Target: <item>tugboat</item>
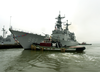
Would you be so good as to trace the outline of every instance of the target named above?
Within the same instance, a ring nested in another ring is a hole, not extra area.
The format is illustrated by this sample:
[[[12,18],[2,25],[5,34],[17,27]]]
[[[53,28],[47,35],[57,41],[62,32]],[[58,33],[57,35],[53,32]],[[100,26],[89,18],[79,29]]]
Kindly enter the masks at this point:
[[[55,51],[68,52],[83,52],[84,49],[85,51],[85,47],[75,46],[62,46],[61,42],[58,40],[52,40],[52,38],[47,36],[44,40],[44,42],[43,40],[40,44],[34,43],[31,45],[31,49],[34,50],[48,51]]]
[[[60,13],[59,16],[56,18],[57,20],[55,27],[55,30],[53,30],[51,36],[47,35],[45,36],[44,41],[43,41],[38,44],[39,43],[34,43],[31,45],[31,49],[38,50],[43,50],[41,51],[46,50],[50,50],[53,51],[53,50],[57,51],[55,50],[63,52],[68,51],[81,51],[85,50],[85,47],[80,47],[75,45],[78,45],[78,43],[75,38],[74,33],[70,32],[68,28],[68,26],[71,24],[68,24],[68,19],[67,22],[65,25],[67,27],[64,29],[62,29],[62,24],[61,26],[62,22],[61,19],[65,18],[66,17],[61,17]]]
[[[85,42],[81,42],[83,43],[79,43],[79,45],[91,45],[93,44],[88,44]]]

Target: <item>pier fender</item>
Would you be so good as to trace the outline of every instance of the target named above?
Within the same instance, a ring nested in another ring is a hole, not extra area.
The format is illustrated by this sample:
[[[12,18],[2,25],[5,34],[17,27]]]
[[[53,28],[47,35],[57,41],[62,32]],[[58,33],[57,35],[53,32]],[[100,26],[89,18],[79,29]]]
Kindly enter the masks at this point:
[[[34,49],[34,45],[31,45],[31,49],[33,50]]]
[[[45,48],[41,47],[40,50],[43,51],[44,49]]]
[[[52,49],[55,50],[55,48]]]
[[[65,48],[61,48],[61,52],[65,52]]]
[[[36,46],[35,45],[33,49],[36,50]]]

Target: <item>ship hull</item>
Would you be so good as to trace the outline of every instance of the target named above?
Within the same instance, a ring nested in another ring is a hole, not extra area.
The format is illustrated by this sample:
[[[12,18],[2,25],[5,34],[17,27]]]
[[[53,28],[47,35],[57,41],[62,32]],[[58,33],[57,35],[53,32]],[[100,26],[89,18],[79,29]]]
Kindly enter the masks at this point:
[[[34,50],[48,51],[56,51],[67,52],[83,52],[85,49],[85,47],[76,47],[70,48],[72,47],[67,48],[46,48],[48,47],[44,48],[43,46],[43,49],[42,49],[38,47]],[[62,50],[64,49],[64,51]]]
[[[64,45],[69,46],[74,46],[78,45],[78,42],[76,41],[71,40],[69,41],[64,41],[62,40],[61,42],[62,46],[66,46]]]
[[[68,52],[83,52],[85,49],[85,47],[77,46],[64,47],[56,48],[58,47],[50,46],[46,46],[34,45],[35,44],[31,45],[31,49],[34,50],[49,51],[55,51]]]
[[[31,49],[31,47],[30,46],[34,43],[39,43],[44,40],[44,38],[45,36],[38,35],[36,34],[30,33],[19,31],[14,30],[10,29],[9,29],[11,33],[12,33],[22,46],[24,49]]]
[[[13,42],[2,42],[4,41],[0,42],[0,45],[6,45],[4,44],[8,45],[11,44],[15,44],[14,40]]]

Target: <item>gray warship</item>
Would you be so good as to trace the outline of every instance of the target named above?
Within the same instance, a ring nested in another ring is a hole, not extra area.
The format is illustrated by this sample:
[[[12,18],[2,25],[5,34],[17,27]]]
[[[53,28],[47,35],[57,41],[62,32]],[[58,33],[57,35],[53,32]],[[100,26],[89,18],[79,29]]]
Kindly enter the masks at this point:
[[[13,37],[12,33],[11,35],[7,35],[7,38],[6,36],[7,32],[4,27],[2,28],[3,34],[4,35],[0,36],[0,45],[10,45],[8,44],[12,45],[10,44],[16,44],[16,42],[13,38]]]
[[[37,34],[33,33],[28,33],[23,31],[15,30],[11,28],[9,28],[10,32],[14,35],[12,36],[17,39],[24,49],[31,49],[31,45],[34,44],[32,43],[39,44],[43,41],[44,41],[45,38],[51,38],[52,42],[55,41],[59,41],[61,45],[62,46],[66,46],[64,47],[69,46],[74,46],[78,45],[78,43],[76,39],[75,40],[75,36],[74,33],[70,32],[68,28],[68,26],[71,24],[68,24],[68,19],[67,22],[65,24],[66,28],[64,29],[62,29],[62,23],[64,23],[60,20],[66,17],[61,17],[60,12],[57,18],[56,17],[57,21],[55,27],[55,29],[53,30],[51,35],[46,34],[44,35]]]

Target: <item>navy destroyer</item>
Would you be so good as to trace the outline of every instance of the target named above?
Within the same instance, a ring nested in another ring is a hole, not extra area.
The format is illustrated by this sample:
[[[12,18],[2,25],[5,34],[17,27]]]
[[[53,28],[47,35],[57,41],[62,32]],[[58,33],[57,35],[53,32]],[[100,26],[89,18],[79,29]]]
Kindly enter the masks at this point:
[[[13,38],[13,37],[12,33],[11,35],[7,35],[7,38],[6,36],[7,32],[4,27],[3,25],[2,32],[3,30],[3,34],[4,35],[0,36],[0,45],[7,45],[12,44],[16,44],[16,42]]]
[[[66,17],[61,17],[60,12],[57,18],[56,17],[57,21],[55,27],[55,29],[53,30],[51,35],[50,36],[46,34],[45,36],[38,34],[33,33],[29,33],[21,31],[15,30],[11,28],[9,28],[10,32],[13,34],[14,38],[16,38],[22,46],[24,49],[31,49],[31,45],[34,44],[39,44],[44,41],[45,38],[49,38],[53,41],[51,42],[56,42],[54,41],[58,42],[56,41],[60,42],[61,47],[62,46],[66,46],[65,47],[78,45],[78,43],[76,39],[75,40],[75,36],[74,33],[70,32],[68,28],[68,26],[71,24],[68,24],[68,19],[66,24],[65,22],[65,24],[66,28],[64,29],[62,29],[62,23],[61,19],[65,18]]]

